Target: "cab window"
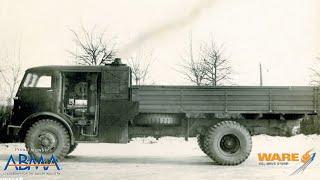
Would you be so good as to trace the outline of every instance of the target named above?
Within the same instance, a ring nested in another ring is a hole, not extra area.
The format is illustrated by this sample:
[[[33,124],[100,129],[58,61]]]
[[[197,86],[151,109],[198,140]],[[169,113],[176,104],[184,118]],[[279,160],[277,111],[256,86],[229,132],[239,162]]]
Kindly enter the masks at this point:
[[[51,88],[51,84],[52,78],[50,75],[45,75],[33,73],[28,73],[24,81],[23,86],[23,87],[42,88]]]

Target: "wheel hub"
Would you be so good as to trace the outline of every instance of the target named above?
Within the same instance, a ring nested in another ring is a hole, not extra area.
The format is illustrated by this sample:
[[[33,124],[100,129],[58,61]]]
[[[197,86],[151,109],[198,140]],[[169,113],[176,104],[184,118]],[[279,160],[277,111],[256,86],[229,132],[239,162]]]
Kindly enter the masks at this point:
[[[237,152],[240,148],[240,142],[239,140],[235,135],[231,134],[226,134],[228,135],[224,135],[221,140],[220,145],[221,149],[226,152],[229,153],[233,154],[233,153]]]
[[[56,143],[56,139],[54,135],[51,133],[48,132],[44,133],[39,136],[39,140],[40,144],[43,148],[50,149],[54,148]]]

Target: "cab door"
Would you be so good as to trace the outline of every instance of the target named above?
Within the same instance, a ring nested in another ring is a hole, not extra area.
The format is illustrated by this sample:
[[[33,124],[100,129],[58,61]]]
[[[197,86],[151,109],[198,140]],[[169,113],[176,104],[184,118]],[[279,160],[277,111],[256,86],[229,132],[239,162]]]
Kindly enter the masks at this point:
[[[44,72],[38,71],[36,72],[27,72],[20,86],[15,98],[13,111],[14,119],[21,121],[30,115],[37,112],[50,111],[52,112],[55,106],[54,105],[53,93],[54,93],[53,81],[52,72]]]

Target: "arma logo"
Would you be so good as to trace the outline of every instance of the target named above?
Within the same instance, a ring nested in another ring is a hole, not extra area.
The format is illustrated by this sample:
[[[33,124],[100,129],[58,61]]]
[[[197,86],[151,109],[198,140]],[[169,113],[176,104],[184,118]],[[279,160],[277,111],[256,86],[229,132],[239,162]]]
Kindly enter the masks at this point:
[[[49,170],[49,167],[55,167],[56,170],[60,171],[61,169],[61,167],[59,166],[57,158],[53,155],[47,160],[41,155],[40,159],[37,161],[33,156],[24,154],[19,154],[18,158],[19,159],[15,160],[13,155],[11,154],[9,157],[7,162],[4,168],[4,170],[8,170],[10,167],[14,167],[16,171],[28,171],[32,169],[34,169],[39,170],[37,169]]]

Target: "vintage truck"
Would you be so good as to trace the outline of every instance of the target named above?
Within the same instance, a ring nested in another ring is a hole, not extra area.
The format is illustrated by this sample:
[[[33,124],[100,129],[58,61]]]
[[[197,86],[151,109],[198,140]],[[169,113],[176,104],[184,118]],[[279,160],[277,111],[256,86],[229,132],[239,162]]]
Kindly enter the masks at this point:
[[[37,158],[43,155],[47,157],[54,153],[60,161],[75,149],[78,142],[128,143],[134,137],[152,136],[158,138],[164,136],[187,137],[197,137],[198,143],[201,150],[217,163],[223,165],[236,165],[242,163],[249,156],[252,146],[251,135],[259,134],[284,135],[291,135],[294,126],[302,119],[317,114],[319,93],[317,87],[269,87],[239,86],[220,87],[178,86],[132,86],[131,69],[126,65],[120,63],[118,58],[114,63],[103,66],[44,66],[31,68],[26,71],[15,97],[11,118],[3,123],[1,133],[6,135],[6,141],[24,142],[29,154]]]

